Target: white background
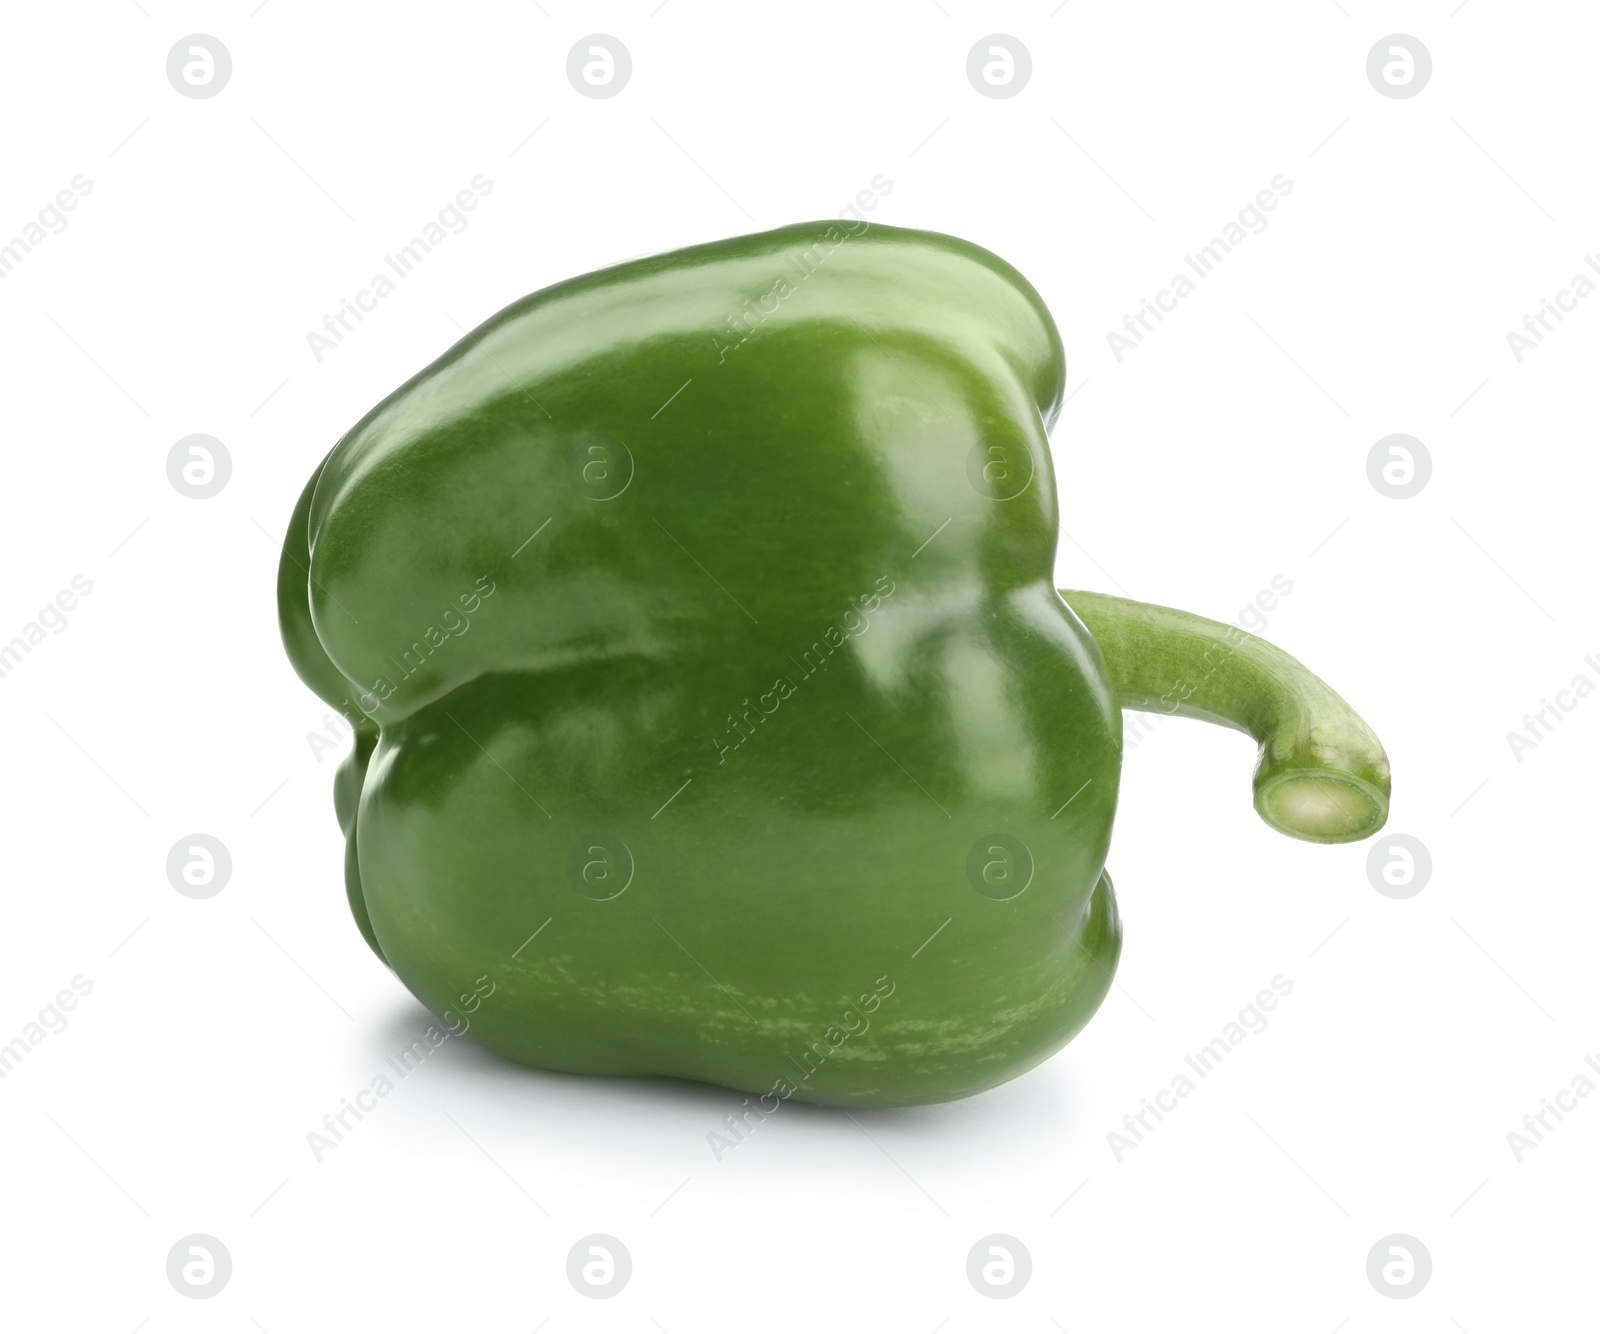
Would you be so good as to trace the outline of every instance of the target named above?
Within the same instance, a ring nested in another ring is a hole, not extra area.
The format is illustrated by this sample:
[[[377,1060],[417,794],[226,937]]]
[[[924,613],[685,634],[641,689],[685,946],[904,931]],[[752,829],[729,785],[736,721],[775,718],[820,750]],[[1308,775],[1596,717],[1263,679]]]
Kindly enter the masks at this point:
[[[10,639],[77,573],[94,589],[0,684],[7,889],[0,949],[0,1044],[14,1038],[80,973],[94,990],[0,1082],[5,1169],[3,1324],[46,1330],[486,1330],[981,1329],[1524,1330],[1589,1321],[1600,1097],[1587,1098],[1518,1162],[1506,1138],[1598,1053],[1592,696],[1519,761],[1506,735],[1600,654],[1593,590],[1594,378],[1600,299],[1584,302],[1519,364],[1505,337],[1600,249],[1593,141],[1600,17],[1581,4],[1213,4],[739,3],[201,4],[99,0],[9,10],[0,62],[0,240],[18,233],[80,172],[93,190],[0,284],[7,507],[0,538],[0,639]],[[317,1163],[305,1137],[428,1023],[363,943],[347,913],[330,788],[338,751],[313,752],[325,709],[292,675],[275,629],[276,541],[316,460],[370,405],[492,312],[530,290],[629,256],[838,212],[879,173],[893,182],[872,219],[956,233],[1004,255],[1043,292],[1067,343],[1072,394],[1053,440],[1064,524],[1058,579],[1231,619],[1279,574],[1293,583],[1264,631],[1337,685],[1385,739],[1395,772],[1391,827],[1430,850],[1432,879],[1405,901],[1374,892],[1364,845],[1326,849],[1275,836],[1249,807],[1250,743],[1236,734],[1166,719],[1129,751],[1111,864],[1128,930],[1118,986],[1082,1037],[1026,1078],[956,1105],[850,1115],[791,1104],[718,1162],[706,1140],[739,1098],[710,1088],[522,1072],[454,1039]],[[494,183],[478,210],[339,347],[316,361],[305,337],[479,172]],[[1294,190],[1219,270],[1120,363],[1105,338],[1280,172]],[[1279,973],[1294,989],[1257,1033],[1120,1162],[1106,1138]],[[627,1245],[634,1277],[611,1301],[580,1296],[564,1273],[571,1244],[598,1231]],[[181,898],[166,879],[168,849],[197,830],[228,846],[233,877],[214,899]],[[595,31],[627,45],[633,78],[613,99],[580,97],[564,75],[568,49]],[[968,50],[997,30],[1028,46],[1033,78],[1017,97],[983,98],[965,77]],[[234,474],[216,498],[189,500],[167,482],[167,451],[197,431],[225,442]],[[199,31],[228,46],[234,73],[215,98],[180,97],[164,74],[172,44]],[[190,1232],[219,1237],[234,1263],[220,1295],[191,1301],[167,1282],[166,1253]],[[991,1232],[1021,1239],[1035,1269],[1019,1296],[992,1301],[967,1281],[967,1251]],[[1380,97],[1365,75],[1368,49],[1392,32],[1426,43],[1434,74],[1415,98]],[[1367,480],[1368,450],[1395,431],[1424,441],[1434,472],[1419,496],[1391,500]],[[1395,1301],[1367,1280],[1368,1250],[1391,1232],[1422,1240],[1434,1271],[1420,1295]]]

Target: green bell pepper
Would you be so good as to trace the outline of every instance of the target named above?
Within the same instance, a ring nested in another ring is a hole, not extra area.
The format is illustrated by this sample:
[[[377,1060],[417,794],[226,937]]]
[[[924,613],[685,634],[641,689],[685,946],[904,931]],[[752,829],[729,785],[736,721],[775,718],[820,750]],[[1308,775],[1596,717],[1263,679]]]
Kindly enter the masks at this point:
[[[1106,863],[1119,784],[1122,707],[1171,711],[1244,729],[1260,743],[1254,802],[1272,827],[1317,842],[1359,840],[1383,825],[1390,781],[1382,747],[1342,700],[1290,657],[1242,631],[1164,608],[1052,587],[1058,513],[1047,435],[1062,403],[1065,364],[1059,333],[1035,289],[997,256],[948,235],[819,222],[635,260],[534,293],[491,318],[369,412],[324,458],[292,513],[279,578],[282,637],[298,674],[355,724],[355,744],[335,783],[349,903],[367,943],[429,1010],[513,1060],[558,1071],[687,1077],[750,1092],[768,1112],[786,1099],[877,1107],[951,1100],[995,1086],[1046,1060],[1082,1028],[1108,992],[1122,933]]]

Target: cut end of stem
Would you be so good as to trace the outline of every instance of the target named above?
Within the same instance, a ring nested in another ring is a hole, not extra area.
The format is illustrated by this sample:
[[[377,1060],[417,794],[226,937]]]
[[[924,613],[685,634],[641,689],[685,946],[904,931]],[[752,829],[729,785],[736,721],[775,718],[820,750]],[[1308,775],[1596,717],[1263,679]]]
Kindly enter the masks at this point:
[[[1274,774],[1257,783],[1254,807],[1269,826],[1287,835],[1316,843],[1342,843],[1363,840],[1381,828],[1387,819],[1387,792],[1353,775],[1322,770],[1293,770]]]

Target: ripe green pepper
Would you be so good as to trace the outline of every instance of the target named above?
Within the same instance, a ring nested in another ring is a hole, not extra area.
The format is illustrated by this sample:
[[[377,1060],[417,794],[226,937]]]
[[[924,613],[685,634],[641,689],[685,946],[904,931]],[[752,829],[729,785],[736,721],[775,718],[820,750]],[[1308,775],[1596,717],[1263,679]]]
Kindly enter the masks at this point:
[[[873,1106],[947,1101],[992,1087],[1040,1063],[1080,1031],[1108,992],[1122,929],[1105,865],[1119,785],[1122,707],[1181,713],[1246,730],[1260,743],[1254,802],[1269,825],[1324,843],[1364,838],[1386,819],[1389,766],[1374,735],[1340,698],[1286,654],[1241,631],[1180,612],[1052,586],[1058,512],[1047,434],[1063,401],[1061,337],[1035,289],[997,256],[950,236],[861,224],[805,224],[633,261],[539,291],[495,315],[374,408],[326,455],[289,522],[279,580],[282,636],[302,680],[354,722],[356,742],[335,783],[350,905],[368,944],[431,1011],[511,1059],[552,1070],[690,1077],[780,1101]]]

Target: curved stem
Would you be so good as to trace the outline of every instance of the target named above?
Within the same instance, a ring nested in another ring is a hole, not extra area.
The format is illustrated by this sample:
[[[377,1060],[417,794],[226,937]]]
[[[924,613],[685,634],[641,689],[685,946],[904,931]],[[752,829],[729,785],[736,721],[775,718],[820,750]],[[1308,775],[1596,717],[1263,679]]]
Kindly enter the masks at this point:
[[[1338,694],[1290,655],[1243,630],[1181,611],[1089,592],[1061,590],[1061,595],[1096,639],[1123,708],[1200,718],[1249,733],[1261,746],[1254,777],[1255,807],[1267,824],[1290,836],[1322,843],[1353,842],[1376,832],[1387,819],[1390,788],[1389,762],[1373,731]]]

